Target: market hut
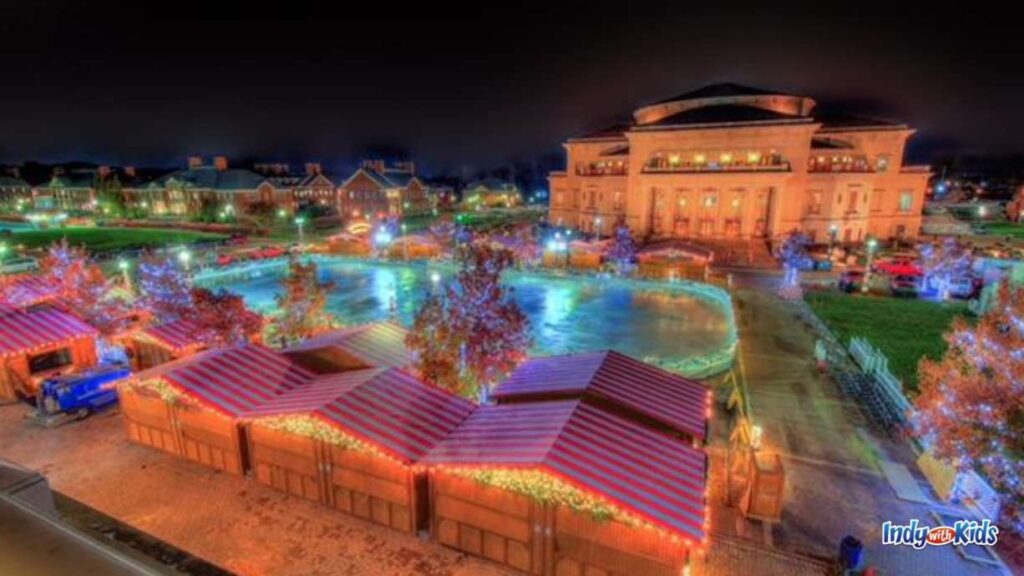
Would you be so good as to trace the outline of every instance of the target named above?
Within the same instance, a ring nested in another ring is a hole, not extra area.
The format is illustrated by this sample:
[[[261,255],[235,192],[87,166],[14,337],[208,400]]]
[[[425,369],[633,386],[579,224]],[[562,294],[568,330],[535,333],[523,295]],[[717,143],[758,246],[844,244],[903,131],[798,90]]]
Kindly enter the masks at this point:
[[[7,305],[0,309],[0,358],[2,365],[0,372],[0,401],[12,401],[17,399],[18,395],[33,396],[37,393],[39,383],[46,378],[79,371],[95,366],[98,361],[96,342],[98,331],[69,313],[53,308],[37,308],[25,311]]]
[[[316,336],[285,350],[285,354],[303,366],[317,373],[328,373],[377,367],[411,368],[416,361],[415,354],[405,346],[406,330],[400,325],[390,322],[379,322],[331,331]]]
[[[650,427],[670,434],[697,445],[705,441],[707,419],[710,414],[712,398],[710,390],[700,383],[672,373],[612,350],[591,353],[532,358],[523,363],[492,394],[499,404],[566,399],[580,399]]]
[[[359,234],[355,234],[347,232],[331,236],[327,240],[327,246],[328,252],[336,254],[365,257],[371,254],[372,248],[367,237],[366,233]],[[362,230],[358,226],[355,230]],[[369,228],[365,229],[368,233]]]
[[[254,477],[260,482],[306,498],[322,502],[339,510],[394,529],[413,533],[427,527],[426,476],[412,466],[467,417],[474,407],[470,402],[426,383],[397,368],[372,368],[320,376],[307,385],[283,394],[252,412],[248,431],[250,460]]]
[[[675,239],[648,244],[637,252],[638,275],[646,278],[704,280],[708,264],[713,260],[714,253],[710,249],[683,240]]]
[[[389,259],[414,260],[432,259],[440,256],[442,252],[441,246],[431,236],[419,234],[421,235],[408,235],[397,238],[389,246],[387,254]]]
[[[532,574],[584,575],[591,574],[677,576],[687,564],[693,551],[702,548],[707,536],[706,487],[707,460],[703,450],[578,400],[482,406],[420,462],[430,473],[433,536],[442,544]]]
[[[242,475],[246,469],[245,444],[241,419],[275,397],[310,382],[315,376],[279,352],[257,344],[246,344],[241,346],[209,350],[138,373],[120,385],[118,391],[128,436],[132,441],[166,451],[215,469]]]
[[[178,359],[187,357],[206,348],[206,344],[201,340],[199,327],[190,321],[181,319],[154,326],[149,326],[135,333],[126,343],[131,355],[133,368],[140,371]]]

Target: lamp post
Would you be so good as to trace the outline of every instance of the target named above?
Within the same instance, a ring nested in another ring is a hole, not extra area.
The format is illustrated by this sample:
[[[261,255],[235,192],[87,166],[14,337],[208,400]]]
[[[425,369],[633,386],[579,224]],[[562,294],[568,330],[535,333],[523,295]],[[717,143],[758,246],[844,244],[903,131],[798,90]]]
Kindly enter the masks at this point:
[[[838,226],[835,224],[831,224],[829,228],[829,238],[830,238],[828,250],[828,258],[830,262],[832,259],[833,251],[838,232]]]
[[[10,250],[9,246],[5,243],[0,242],[0,265],[6,259],[7,255]]]
[[[601,230],[602,220],[600,217],[596,217],[595,220],[596,239],[599,243],[601,239]]]
[[[869,290],[869,286],[872,279],[872,268],[874,253],[877,247],[878,243],[876,239],[872,237],[867,240],[867,254],[865,278],[861,288],[861,293],[867,293]]]
[[[401,228],[403,237],[402,242],[403,240],[403,259],[408,262],[408,240],[406,237],[407,227],[407,223],[402,223]]]
[[[191,252],[186,248],[178,253],[178,258],[186,270],[189,270],[192,256]]]
[[[306,221],[305,217],[300,216],[295,218],[294,222],[298,228],[299,242],[302,243],[304,236],[303,231],[304,233],[304,225]]]
[[[119,259],[117,265],[122,275],[123,282],[125,287],[129,292],[132,291],[132,284],[131,279],[129,273],[130,264],[128,260],[121,258],[123,259]]]

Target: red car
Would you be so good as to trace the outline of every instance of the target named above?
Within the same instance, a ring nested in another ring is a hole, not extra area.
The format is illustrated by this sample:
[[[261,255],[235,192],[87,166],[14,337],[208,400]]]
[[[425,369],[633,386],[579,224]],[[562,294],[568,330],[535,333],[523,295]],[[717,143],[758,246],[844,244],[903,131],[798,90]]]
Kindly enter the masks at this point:
[[[905,258],[892,258],[894,259],[882,260],[876,263],[873,267],[875,271],[884,273],[893,276],[919,276],[923,275],[923,269],[913,260]]]
[[[217,257],[216,262],[218,266],[226,266],[232,264],[234,260],[232,256],[228,254],[222,254]]]
[[[278,246],[269,246],[263,248],[260,252],[261,258],[269,259],[281,257],[287,254],[286,250],[282,247]]]

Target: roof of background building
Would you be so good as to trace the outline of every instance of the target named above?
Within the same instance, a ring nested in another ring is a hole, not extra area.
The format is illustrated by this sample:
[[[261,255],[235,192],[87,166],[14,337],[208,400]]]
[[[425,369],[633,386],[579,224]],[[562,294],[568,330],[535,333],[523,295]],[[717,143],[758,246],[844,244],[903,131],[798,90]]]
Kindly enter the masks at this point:
[[[0,188],[23,188],[32,186],[28,182],[23,179],[17,177],[6,175],[0,175]]]
[[[689,92],[684,93],[665,99],[656,102],[651,105],[660,104],[684,100],[690,100],[708,98],[747,96],[774,95],[788,95],[787,93],[742,85],[735,83],[718,83],[705,86]]]
[[[577,400],[481,406],[421,461],[424,466],[523,468],[536,468],[589,492],[596,493],[632,513],[696,542],[704,541],[706,476],[707,464],[705,453],[683,442]]]
[[[517,368],[496,390],[493,395],[498,401],[535,398],[541,396],[571,397],[592,396],[653,419],[701,440],[705,439],[705,425],[710,398],[709,391],[704,385],[609,349],[603,352],[535,358],[529,359]]]
[[[841,113],[822,113],[818,114],[814,114],[814,119],[822,124],[822,131],[833,129],[837,130],[841,129],[882,128],[905,128],[906,124],[881,119],[865,117]]]
[[[738,104],[719,104],[690,109],[666,117],[651,123],[634,128],[641,130],[652,127],[698,125],[709,124],[739,124],[777,122],[812,122],[809,118],[781,113],[757,107]]]
[[[229,169],[219,170],[213,166],[201,166],[185,170],[180,170],[164,176],[158,180],[159,184],[166,186],[172,180],[185,183],[191,188],[229,191],[248,190],[253,190],[269,179],[264,176],[247,169]]]
[[[248,416],[253,417],[308,413],[341,430],[380,448],[403,463],[410,464],[420,459],[461,423],[474,410],[474,404],[439,388],[432,386],[397,368],[373,368],[319,376],[308,384],[288,391],[250,412]]]

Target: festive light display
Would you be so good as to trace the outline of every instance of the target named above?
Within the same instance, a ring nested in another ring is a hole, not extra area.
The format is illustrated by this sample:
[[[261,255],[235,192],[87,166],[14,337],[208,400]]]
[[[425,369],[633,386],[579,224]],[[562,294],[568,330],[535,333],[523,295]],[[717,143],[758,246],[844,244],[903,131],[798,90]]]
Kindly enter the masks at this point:
[[[126,327],[130,310],[128,305],[114,296],[113,283],[106,278],[99,266],[94,263],[87,252],[82,247],[70,247],[66,237],[50,246],[46,256],[42,259],[40,276],[44,282],[57,287],[57,291],[68,309],[100,332],[101,336],[112,336]]]
[[[616,273],[621,274],[627,273],[631,268],[632,263],[636,256],[637,250],[632,234],[625,222],[621,217],[616,226],[611,244],[605,256],[615,264]]]
[[[193,308],[192,289],[191,282],[181,265],[173,257],[162,257],[153,253],[143,255],[138,268],[138,284],[141,294],[141,303],[152,312],[154,319],[157,323],[166,323],[183,317]]]
[[[468,397],[486,395],[490,385],[509,372],[525,359],[529,346],[528,319],[513,299],[510,293],[500,282],[501,274],[513,264],[513,257],[510,251],[494,247],[488,243],[473,243],[459,248],[460,269],[454,285],[446,286],[443,292],[429,296],[417,315],[406,341],[407,345],[419,354],[419,373],[429,382]]]
[[[289,261],[289,272],[282,282],[284,292],[277,295],[276,300],[279,313],[273,320],[272,329],[274,337],[286,342],[300,341],[317,333],[335,326],[335,320],[326,310],[328,292],[334,287],[333,282],[320,282],[318,274],[318,268],[315,262],[304,264],[294,257]]]
[[[783,264],[785,274],[778,293],[783,299],[794,300],[802,298],[802,290],[799,280],[799,267],[808,260],[807,247],[810,241],[805,234],[797,230],[793,230],[787,236],[779,250],[779,257]]]
[[[971,252],[954,237],[948,237],[940,243],[927,243],[920,246],[919,250],[927,281],[937,289],[936,297],[940,300],[946,300],[949,295],[951,281],[956,278],[968,276],[971,270],[973,259]]]
[[[962,470],[976,469],[983,472],[1004,496],[1004,520],[1019,532],[1024,532],[1024,380],[1024,289],[1011,287],[1005,280],[1000,286],[997,300],[988,312],[973,326],[966,320],[958,318],[945,338],[950,348],[939,362],[923,358],[919,367],[921,393],[916,402],[917,410],[913,422],[916,431],[934,450],[936,456],[951,462]]]
[[[222,289],[215,292],[204,288],[195,288],[191,291],[194,308],[185,316],[201,328],[200,333],[196,335],[198,341],[211,346],[222,346],[238,344],[248,341],[251,336],[261,332],[263,325],[263,319],[261,315],[248,309],[242,296]]]
[[[288,416],[278,416],[259,419],[258,423],[269,428],[321,441],[350,450],[377,455],[384,455],[380,451],[365,442],[347,434],[319,419],[308,415],[292,415]]]

